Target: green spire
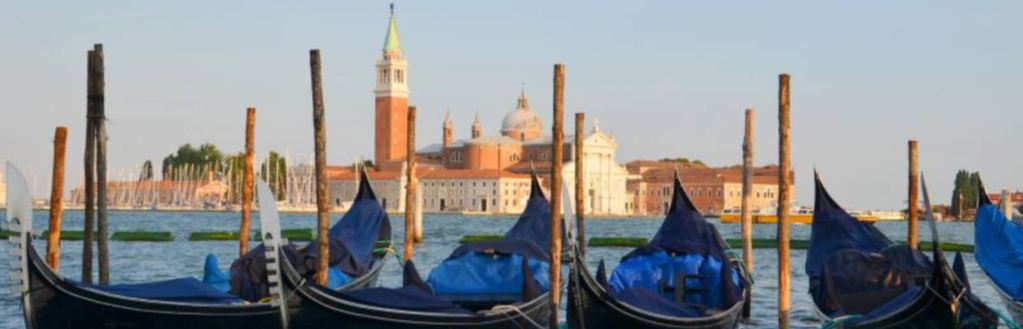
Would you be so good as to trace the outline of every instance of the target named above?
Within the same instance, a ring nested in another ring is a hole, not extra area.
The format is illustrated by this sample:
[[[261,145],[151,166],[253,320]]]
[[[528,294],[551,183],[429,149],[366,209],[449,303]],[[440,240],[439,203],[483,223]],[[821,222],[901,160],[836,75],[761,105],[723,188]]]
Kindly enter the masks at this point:
[[[386,36],[384,47],[384,52],[393,50],[400,51],[401,49],[400,44],[394,11],[394,6],[393,2],[390,6],[391,12],[390,20]]]

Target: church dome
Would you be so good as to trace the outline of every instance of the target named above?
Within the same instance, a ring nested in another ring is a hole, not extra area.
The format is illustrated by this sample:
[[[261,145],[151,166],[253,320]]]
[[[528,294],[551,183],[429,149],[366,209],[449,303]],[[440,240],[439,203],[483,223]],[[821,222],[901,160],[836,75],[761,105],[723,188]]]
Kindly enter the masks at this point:
[[[518,100],[517,108],[506,115],[502,123],[502,127],[501,131],[502,135],[519,140],[526,140],[539,137],[542,131],[542,122],[538,114],[529,108],[527,99],[524,90]]]

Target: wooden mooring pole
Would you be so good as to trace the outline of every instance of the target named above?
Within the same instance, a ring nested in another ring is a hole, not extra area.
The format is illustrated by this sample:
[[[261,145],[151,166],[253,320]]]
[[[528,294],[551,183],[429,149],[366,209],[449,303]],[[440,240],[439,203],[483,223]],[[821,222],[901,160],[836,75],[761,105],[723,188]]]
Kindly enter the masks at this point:
[[[62,222],[63,198],[63,194],[65,163],[65,157],[67,134],[67,127],[60,126],[56,128],[54,140],[54,150],[52,172],[49,217],[49,224],[47,246],[47,261],[50,267],[55,273],[59,272],[60,250],[60,237]]]
[[[563,64],[556,64],[554,68],[554,88],[552,148],[553,161],[550,174],[551,220],[550,218],[551,232],[550,239],[551,243],[550,288],[550,303],[549,328],[557,328],[559,324],[560,284],[561,244],[562,240],[561,209],[561,193],[564,137],[563,132],[564,90],[564,74],[565,69]]]
[[[584,173],[584,143],[583,138],[585,123],[585,113],[575,113],[575,152],[574,156],[575,168],[575,210],[578,241],[579,253],[576,257],[584,257],[586,250],[585,225],[585,213],[586,209],[584,201],[585,188]]]
[[[909,140],[908,143],[908,207],[907,206],[908,216],[907,243],[911,249],[918,249],[918,216],[919,176],[918,153],[918,144],[916,140]]]
[[[109,251],[108,247],[109,235],[108,229],[107,188],[107,136],[105,126],[105,64],[102,44],[95,44],[93,60],[95,61],[93,73],[93,84],[96,97],[94,101],[97,116],[95,121],[96,137],[96,162],[97,206],[97,243],[99,284],[109,284]]]
[[[741,226],[743,257],[743,261],[751,277],[754,266],[752,238],[753,225],[753,216],[751,207],[752,199],[752,176],[754,147],[753,140],[754,122],[754,109],[747,109],[745,112],[745,124],[744,139],[742,147],[743,154],[742,173]],[[745,292],[746,303],[744,304],[743,315],[748,318],[751,314],[751,307],[750,303],[751,291],[751,287],[746,287]]]
[[[316,283],[322,286],[326,286],[328,277],[329,257],[329,202],[327,193],[326,164],[326,141],[324,104],[322,91],[321,68],[320,54],[318,49],[312,49],[310,53],[310,58],[313,106],[313,116],[315,147],[315,168],[317,216],[318,265],[316,275]]]
[[[783,329],[789,328],[790,297],[789,214],[791,189],[790,172],[791,168],[790,157],[790,78],[788,74],[780,74],[779,79],[779,165],[778,180],[779,186],[777,214],[778,263],[778,319],[779,327]]]
[[[97,93],[95,74],[96,69],[95,50],[89,50],[87,57],[87,108],[86,141],[84,153],[84,213],[83,246],[81,272],[81,281],[85,284],[92,284],[93,260],[93,246],[95,222],[96,180],[95,176],[96,172],[96,140],[97,100],[103,97]]]
[[[249,251],[249,242],[252,206],[254,195],[254,134],[256,114],[256,109],[250,106],[247,110],[245,132],[245,151],[243,175],[241,211],[242,213],[241,218],[239,240],[239,257],[243,256]]]
[[[407,142],[407,155],[405,201],[404,241],[403,256],[406,261],[411,260],[414,254],[415,235],[416,231],[415,222],[416,185],[415,178],[415,130],[416,110],[416,106],[409,106],[407,117],[407,132],[406,136]]]

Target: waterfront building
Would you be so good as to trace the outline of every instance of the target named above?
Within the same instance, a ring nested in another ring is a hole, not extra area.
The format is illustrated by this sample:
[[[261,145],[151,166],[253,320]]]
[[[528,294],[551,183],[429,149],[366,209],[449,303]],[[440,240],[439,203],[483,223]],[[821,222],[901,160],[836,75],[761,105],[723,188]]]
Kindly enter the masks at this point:
[[[737,210],[741,208],[742,192],[742,171],[740,166],[713,168],[695,164],[660,161],[637,160],[626,164],[630,175],[627,186],[630,199],[628,206],[631,213],[638,215],[663,215],[670,205],[672,186],[676,167],[688,195],[694,204],[702,213],[716,215],[727,209]],[[754,212],[769,211],[777,207],[778,180],[778,167],[774,165],[753,168],[753,195],[751,207]],[[795,200],[794,192],[789,201]]]
[[[522,89],[514,109],[505,116],[497,135],[485,136],[483,124],[477,115],[469,130],[469,138],[456,141],[453,121],[449,114],[442,124],[441,144],[430,145],[416,151],[418,185],[421,189],[423,212],[517,213],[522,210],[529,192],[529,173],[535,168],[545,185],[552,158],[551,136],[544,133],[542,117],[530,107],[526,92]],[[374,168],[369,173],[371,184],[387,211],[397,212],[404,209],[404,196],[407,137],[408,65],[400,45],[395,15],[392,7],[381,57],[376,62]],[[628,174],[624,166],[616,162],[617,145],[612,136],[602,132],[595,120],[591,132],[584,137],[584,156],[588,197],[592,198],[586,205],[589,213],[599,215],[626,215],[626,181]],[[357,174],[350,167],[329,167],[328,184],[332,206],[344,209],[355,193]],[[564,174],[569,182],[574,174],[574,137],[565,135]]]
[[[3,172],[1,170],[0,173],[0,208],[5,208],[6,206],[6,179]]]

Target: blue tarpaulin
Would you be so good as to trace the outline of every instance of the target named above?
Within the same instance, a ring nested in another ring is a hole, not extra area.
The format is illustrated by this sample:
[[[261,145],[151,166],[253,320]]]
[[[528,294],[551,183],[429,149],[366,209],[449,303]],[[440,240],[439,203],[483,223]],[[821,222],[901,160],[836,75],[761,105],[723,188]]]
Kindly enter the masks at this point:
[[[531,190],[526,207],[515,224],[505,235],[504,240],[520,240],[533,242],[543,250],[550,251],[551,224],[551,208],[548,199],[546,198],[534,173],[531,179]],[[562,246],[568,246],[567,233],[562,223]]]
[[[523,255],[529,255],[532,249],[539,248],[527,241],[514,241],[476,251],[457,251],[432,270],[426,282],[430,285],[435,294],[454,300],[473,299],[474,296],[484,295],[501,296],[511,296],[518,300],[522,292],[524,274],[522,266]],[[543,292],[549,290],[549,264],[546,260],[531,257],[527,262],[534,280]],[[483,251],[490,248],[491,252]]]
[[[708,223],[691,202],[676,174],[671,205],[661,226],[651,242],[632,251],[624,257],[609,279],[608,284],[614,297],[633,306],[649,311],[678,317],[696,317],[705,315],[704,309],[724,309],[732,306],[741,299],[743,286],[737,269],[728,263],[723,240],[714,226]],[[677,288],[684,297],[682,304],[674,301]],[[676,278],[684,278],[684,287],[676,287]]]
[[[218,259],[214,254],[210,253],[206,258],[204,268],[204,274],[202,282],[217,290],[225,293],[230,290],[230,276],[226,273],[220,270],[218,266]]]
[[[370,185],[365,171],[360,171],[361,178],[358,193],[352,205],[342,218],[330,229],[329,234],[332,238],[338,238],[344,243],[361,266],[367,267],[372,261],[373,251],[377,241],[382,240],[391,241],[391,228],[389,219],[386,213],[379,203]],[[354,276],[362,273],[349,273]]]
[[[836,203],[824,188],[818,177],[815,173],[815,200],[813,220],[811,230],[810,246],[807,252],[807,259],[805,265],[805,273],[811,277],[819,277],[823,265],[829,256],[841,250],[851,249],[869,253],[879,252],[893,243],[871,223],[859,221],[850,215]]]
[[[975,228],[975,257],[980,266],[999,289],[1016,301],[1023,301],[1023,227],[1010,221],[998,208],[989,202],[982,201],[978,208],[974,224]]]
[[[449,300],[470,301],[494,301],[521,300],[523,296],[538,294],[524,290],[524,277],[532,276],[532,285],[541,292],[549,290],[549,276],[550,204],[543,194],[535,174],[532,177],[531,194],[525,210],[516,223],[506,234],[504,239],[499,241],[463,244],[458,248],[445,260],[430,272],[427,282],[435,294]],[[529,273],[525,273],[522,264],[523,257],[527,259]]]
[[[388,217],[377,201],[365,171],[361,171],[359,190],[352,206],[342,219],[330,229],[328,287],[334,289],[339,288],[355,277],[359,277],[369,271],[372,265],[374,248],[378,240],[391,240],[391,227]],[[233,263],[230,270],[231,282],[231,293],[250,301],[256,301],[269,295],[266,279],[264,248],[261,244]],[[303,277],[311,278],[317,270],[318,258],[318,238],[303,248],[298,248],[293,245],[287,245],[282,248],[287,259]]]
[[[365,304],[381,307],[424,312],[455,314],[475,314],[473,312],[433,295],[430,289],[419,276],[411,259],[405,263],[403,271],[403,288],[373,288],[363,289],[347,292],[333,292],[333,294],[349,300]]]
[[[864,321],[886,314],[912,300],[920,292],[918,288],[930,279],[934,270],[932,262],[923,254],[905,245],[895,245],[871,223],[861,222],[850,215],[838,205],[825,189],[819,178],[815,173],[815,205],[810,244],[805,267],[810,282],[809,291],[818,309],[829,316],[861,315],[856,321]]]
[[[238,297],[219,291],[194,278],[189,277],[148,283],[134,284],[100,285],[82,285],[83,287],[123,296],[145,299],[149,299],[174,302],[221,304],[230,304],[243,302]]]

